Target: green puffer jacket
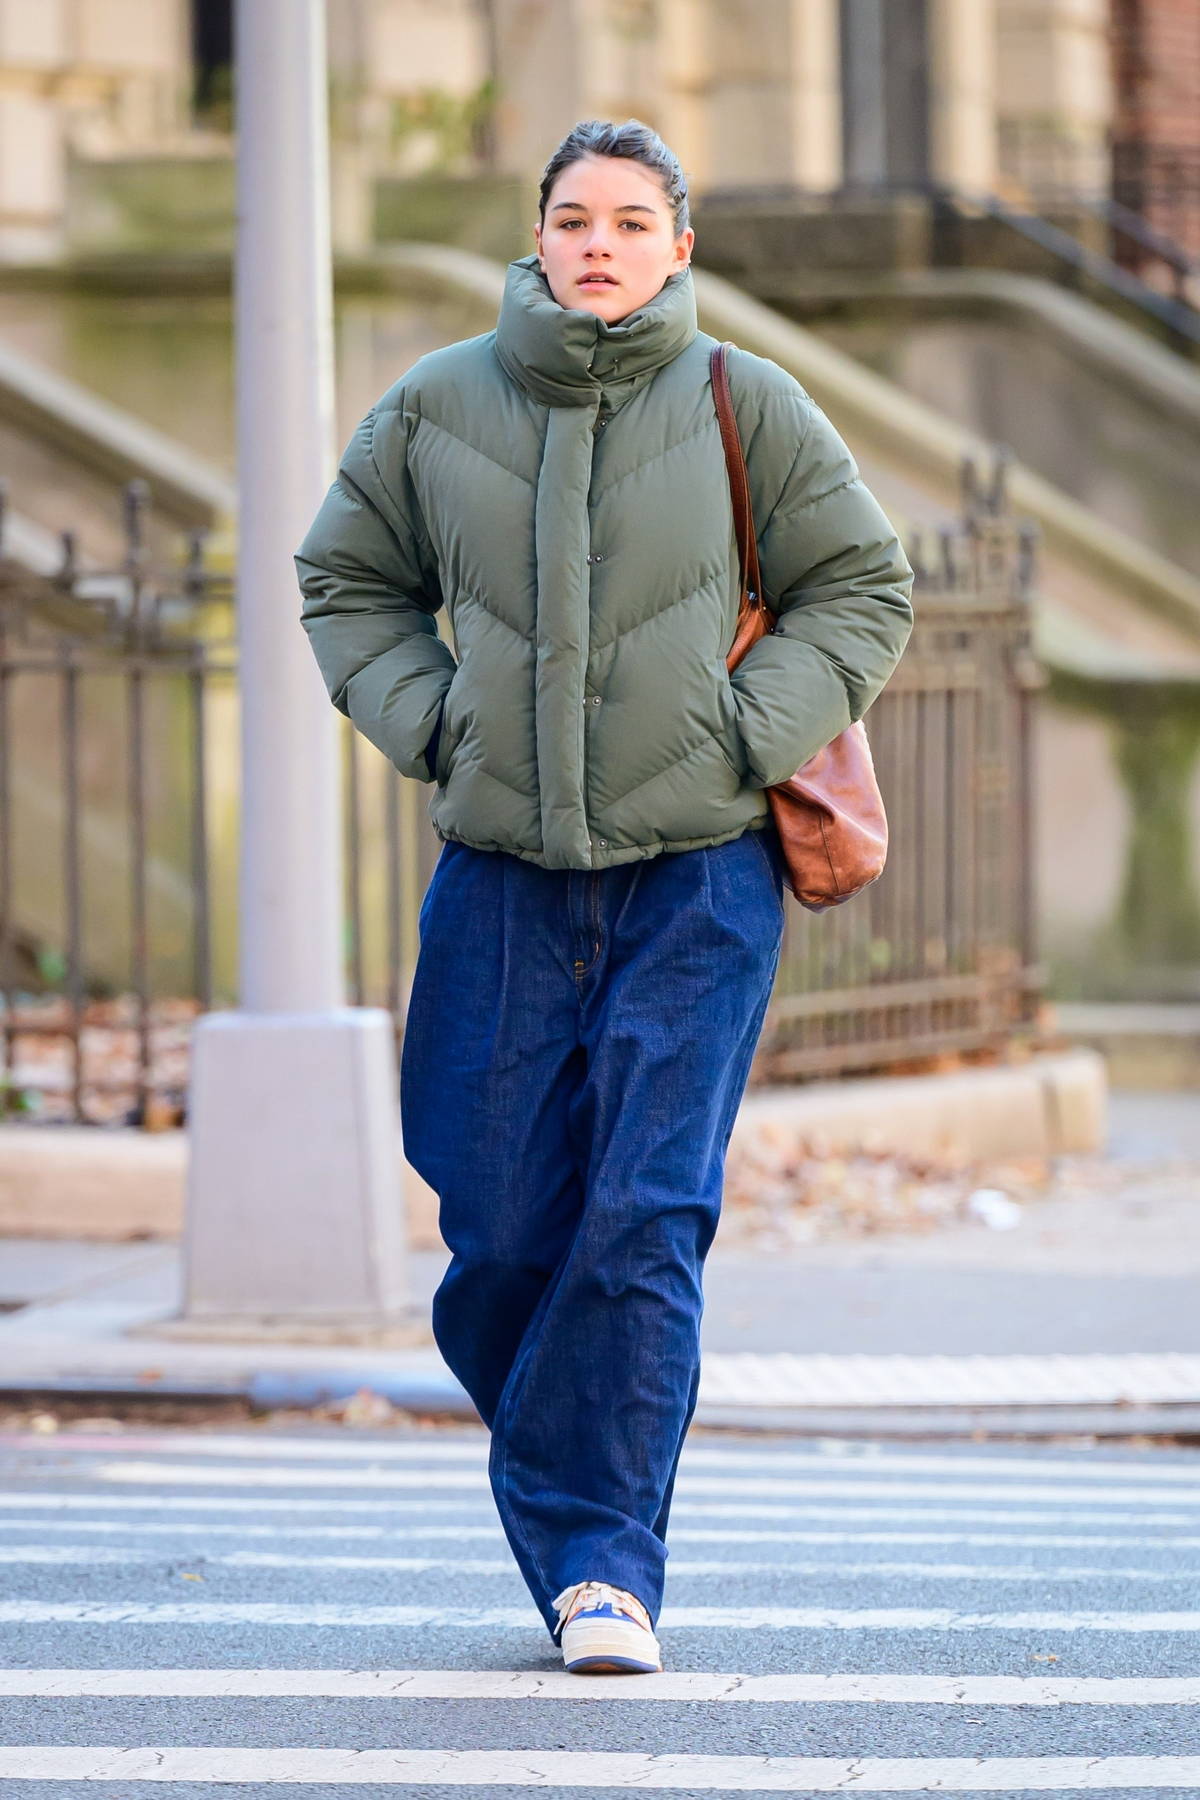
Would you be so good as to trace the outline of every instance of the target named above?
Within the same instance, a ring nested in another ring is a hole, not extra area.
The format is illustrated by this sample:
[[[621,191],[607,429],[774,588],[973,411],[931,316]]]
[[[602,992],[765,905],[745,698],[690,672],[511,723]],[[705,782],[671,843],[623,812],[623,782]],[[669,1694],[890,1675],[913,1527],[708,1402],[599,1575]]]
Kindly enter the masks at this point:
[[[334,704],[407,776],[438,782],[428,811],[438,836],[560,869],[593,869],[728,840],[769,817],[765,794],[866,711],[890,675],[911,632],[911,571],[895,534],[838,434],[797,383],[774,363],[740,351],[730,356],[730,378],[750,476],[765,591],[781,623],[727,673],[740,596],[731,504],[709,377],[710,338],[698,332],[691,272],[674,275],[649,303],[615,326],[557,304],[532,255],[510,264],[497,330],[421,357],[359,425],[297,556],[305,626]],[[446,604],[458,660],[438,633],[434,614]],[[424,757],[441,718],[433,777]]]

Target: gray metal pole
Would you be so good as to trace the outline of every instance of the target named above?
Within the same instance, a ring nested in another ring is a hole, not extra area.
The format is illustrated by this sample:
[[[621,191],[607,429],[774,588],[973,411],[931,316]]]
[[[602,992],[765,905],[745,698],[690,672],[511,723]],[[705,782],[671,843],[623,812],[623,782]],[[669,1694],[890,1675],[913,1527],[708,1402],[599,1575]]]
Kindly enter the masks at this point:
[[[238,607],[243,782],[240,897],[240,991],[243,1008],[259,1012],[337,1007],[344,997],[340,942],[341,837],[334,714],[306,639],[297,627],[298,605],[292,558],[332,477],[335,428],[324,0],[237,0],[237,256],[235,286],[238,472],[240,498]]]
[[[270,1318],[286,1336],[295,1321],[328,1320],[369,1330],[398,1316],[405,1298],[405,1251],[394,1033],[388,1012],[344,1006],[337,723],[302,627],[293,558],[332,475],[333,427],[332,316],[324,0],[237,0],[238,216],[236,296],[239,541],[238,613],[243,787],[240,898],[241,1010],[202,1019],[193,1034],[184,1311],[206,1325]]]

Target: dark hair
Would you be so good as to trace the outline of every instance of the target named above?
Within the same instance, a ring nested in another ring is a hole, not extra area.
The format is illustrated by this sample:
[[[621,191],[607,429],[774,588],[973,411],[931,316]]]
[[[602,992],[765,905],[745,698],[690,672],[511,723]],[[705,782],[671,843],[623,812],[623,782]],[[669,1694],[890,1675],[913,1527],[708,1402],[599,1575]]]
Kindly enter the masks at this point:
[[[580,122],[570,132],[552,155],[542,175],[539,196],[539,213],[543,223],[550,194],[559,175],[569,167],[589,156],[623,158],[638,162],[657,176],[674,217],[676,239],[689,227],[688,184],[679,160],[653,129],[633,118],[620,125],[595,119]]]

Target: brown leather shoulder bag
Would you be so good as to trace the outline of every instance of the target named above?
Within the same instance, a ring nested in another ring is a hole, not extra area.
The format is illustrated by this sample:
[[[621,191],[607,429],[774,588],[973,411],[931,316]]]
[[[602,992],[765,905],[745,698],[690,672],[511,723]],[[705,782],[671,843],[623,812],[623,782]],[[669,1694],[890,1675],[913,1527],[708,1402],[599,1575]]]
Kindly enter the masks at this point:
[[[788,887],[807,910],[821,911],[846,901],[879,877],[886,861],[888,826],[864,724],[857,720],[787,780],[765,790],[785,856]],[[729,385],[727,355],[733,344],[718,344],[711,356],[712,387],[728,470],[740,564],[741,598],[734,642],[725,662],[730,671],[760,637],[773,632],[777,618],[763,594],[748,478]]]

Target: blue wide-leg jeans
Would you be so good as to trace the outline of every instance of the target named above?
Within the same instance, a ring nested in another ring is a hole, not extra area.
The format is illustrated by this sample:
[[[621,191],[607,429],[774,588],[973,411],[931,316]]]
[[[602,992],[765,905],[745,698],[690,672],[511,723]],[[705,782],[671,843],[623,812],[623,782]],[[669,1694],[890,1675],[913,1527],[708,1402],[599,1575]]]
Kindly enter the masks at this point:
[[[553,1638],[559,1626],[551,1600],[572,1582],[599,1578],[636,1594],[656,1622],[663,1598],[666,1526],[679,1455],[697,1401],[703,1265],[719,1220],[725,1153],[776,973],[784,924],[782,851],[773,825],[716,846],[659,855],[599,871],[546,870],[512,855],[445,842],[420,910],[420,946],[401,1053],[401,1105],[406,1157],[439,1196],[441,1232],[453,1257],[433,1303],[436,1344],[491,1431],[490,1479],[500,1517],[517,1563]]]

